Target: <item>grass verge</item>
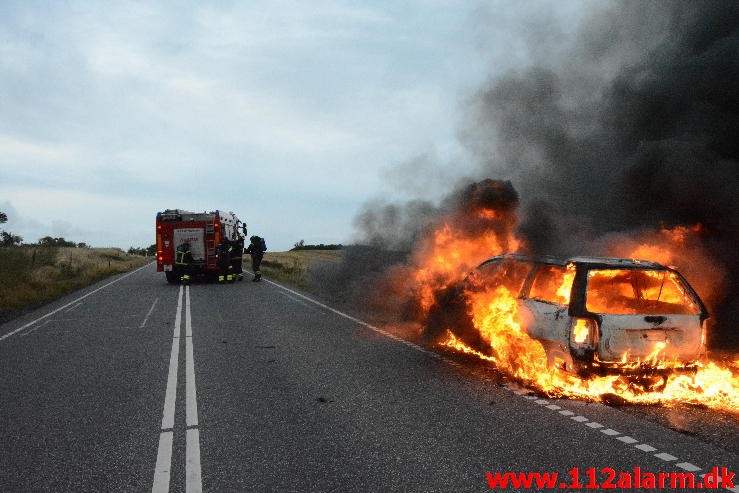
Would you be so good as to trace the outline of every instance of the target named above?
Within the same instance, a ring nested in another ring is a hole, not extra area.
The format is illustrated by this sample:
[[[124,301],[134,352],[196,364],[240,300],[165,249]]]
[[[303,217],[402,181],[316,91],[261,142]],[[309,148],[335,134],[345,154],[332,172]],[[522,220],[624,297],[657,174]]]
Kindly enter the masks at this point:
[[[266,252],[261,265],[261,270],[265,276],[273,280],[284,283],[305,291],[311,292],[310,277],[310,271],[318,265],[328,263],[337,263],[341,261],[342,255],[342,250],[298,250],[300,251],[277,252]],[[245,268],[250,265],[250,257],[246,255],[244,261]]]
[[[12,318],[13,314],[34,306],[50,301],[109,276],[127,271],[150,262],[151,258],[129,255],[118,249],[40,247],[20,247],[4,248],[0,249],[0,321]]]

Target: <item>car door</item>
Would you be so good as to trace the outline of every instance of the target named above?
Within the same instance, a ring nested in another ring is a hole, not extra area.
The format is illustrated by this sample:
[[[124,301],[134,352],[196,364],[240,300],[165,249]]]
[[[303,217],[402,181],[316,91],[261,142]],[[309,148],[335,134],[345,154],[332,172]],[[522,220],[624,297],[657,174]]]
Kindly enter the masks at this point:
[[[539,340],[544,346],[550,358],[557,357],[565,361],[570,361],[569,353],[567,348],[572,324],[572,318],[568,313],[570,294],[574,277],[574,268],[557,265],[540,264],[532,274],[533,278],[529,282],[521,299],[519,310],[522,326],[532,338]]]

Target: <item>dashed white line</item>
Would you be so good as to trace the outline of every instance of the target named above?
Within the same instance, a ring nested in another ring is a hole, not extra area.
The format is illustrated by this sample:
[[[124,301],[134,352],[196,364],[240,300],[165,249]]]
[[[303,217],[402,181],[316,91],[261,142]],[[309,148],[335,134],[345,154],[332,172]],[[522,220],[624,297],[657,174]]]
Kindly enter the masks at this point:
[[[314,308],[303,301],[292,296],[286,293],[280,293],[284,296],[301,305],[309,308],[314,309]]]
[[[145,326],[157,303],[159,298],[156,298],[153,303],[151,307],[145,317],[139,328],[144,328],[144,326]]]
[[[664,461],[669,462],[677,460],[677,457],[674,456],[670,454],[666,453],[662,453],[654,454],[654,456]]]
[[[627,444],[634,444],[640,442],[632,437],[625,435],[624,435],[617,438],[616,439],[623,442]]]
[[[600,424],[601,423],[591,421],[591,422],[586,423],[586,427],[587,426],[594,429],[599,429],[604,427],[604,425]]]
[[[610,436],[614,436],[622,434],[621,433],[615,430],[608,428],[606,428],[606,429],[599,430],[606,435]]]
[[[53,321],[49,319],[50,320],[45,320],[44,322],[33,328],[21,334],[21,337],[25,337],[33,333],[39,329],[43,327],[49,323]]]
[[[78,308],[84,303],[80,302],[76,304],[65,310],[65,313],[67,313],[77,309]]]
[[[577,415],[579,416],[575,416],[571,417],[571,419],[577,422],[584,422],[588,421],[588,418],[581,416]]]
[[[681,468],[690,472],[694,472],[700,470],[701,468],[693,464],[687,462],[684,462],[676,464],[677,467]]]
[[[634,447],[645,452],[653,452],[657,450],[656,448],[650,445],[646,444],[639,444]]]

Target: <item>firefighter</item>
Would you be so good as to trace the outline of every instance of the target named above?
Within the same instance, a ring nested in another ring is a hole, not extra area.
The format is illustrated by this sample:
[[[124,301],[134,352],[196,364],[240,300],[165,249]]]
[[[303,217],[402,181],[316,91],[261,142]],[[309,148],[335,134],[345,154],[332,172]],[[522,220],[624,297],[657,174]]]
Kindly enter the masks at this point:
[[[244,237],[241,236],[240,235],[236,241],[232,242],[233,248],[232,261],[233,269],[233,273],[236,280],[241,281],[243,280],[243,265],[244,241]]]
[[[264,254],[264,250],[262,246],[262,239],[257,236],[250,236],[250,243],[245,253],[251,254],[252,262],[252,267],[254,274],[254,278],[251,280],[255,282],[260,281],[261,277],[260,265]]]
[[[217,251],[218,258],[217,263],[219,270],[218,282],[223,283],[224,281],[233,282],[233,269],[232,260],[233,248],[230,241],[228,239],[224,239],[218,246]]]
[[[191,280],[191,273],[193,261],[193,258],[189,242],[184,242],[177,247],[175,255],[175,263],[178,267],[178,269],[182,274],[180,279],[183,285],[189,284]]]

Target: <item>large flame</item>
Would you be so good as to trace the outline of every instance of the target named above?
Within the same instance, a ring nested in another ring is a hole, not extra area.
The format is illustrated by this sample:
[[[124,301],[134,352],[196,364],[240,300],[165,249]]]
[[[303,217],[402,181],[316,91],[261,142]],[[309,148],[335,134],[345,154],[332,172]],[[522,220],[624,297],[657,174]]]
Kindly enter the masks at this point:
[[[588,400],[603,400],[605,396],[615,395],[629,402],[643,404],[671,404],[681,402],[691,403],[735,412],[739,412],[739,379],[736,372],[737,364],[725,365],[710,361],[703,362],[694,375],[676,373],[668,376],[666,381],[639,381],[635,383],[619,376],[595,377],[584,379],[562,371],[553,371],[547,365],[547,357],[541,344],[528,336],[518,323],[516,300],[506,287],[500,287],[469,294],[469,306],[474,325],[493,350],[493,355],[489,356],[466,345],[449,332],[441,345],[472,354],[490,361],[520,382],[551,397],[567,397]],[[660,360],[659,350],[664,349],[663,344],[640,362],[669,368],[670,362]]]
[[[680,402],[739,412],[739,362],[729,364],[706,360],[699,363],[697,371],[691,374],[674,372],[665,378],[636,380],[615,376],[583,378],[561,371],[553,371],[547,363],[547,355],[542,345],[527,334],[520,326],[515,296],[503,285],[467,292],[468,311],[475,329],[490,351],[481,352],[467,345],[448,330],[439,344],[489,360],[519,382],[552,397],[568,397],[589,400],[604,400],[604,396],[615,396],[631,403],[668,405]],[[418,301],[425,315],[441,290],[459,281],[473,267],[492,255],[517,251],[523,244],[512,234],[512,229],[489,228],[481,233],[458,228],[450,216],[420,242],[421,248],[415,252],[413,277]],[[631,242],[629,249],[622,245],[610,252],[622,257],[647,259],[670,265],[680,259],[689,236],[700,233],[700,225],[693,228],[680,227],[652,234],[649,244]],[[665,360],[661,355],[664,344],[639,362],[664,369],[674,368],[679,363]],[[565,304],[568,300],[575,270],[569,269],[562,282],[550,288]],[[476,218],[487,223],[501,220],[494,210],[484,210]],[[691,281],[701,294],[700,286],[706,284],[694,277]],[[701,256],[701,264],[707,260]]]

